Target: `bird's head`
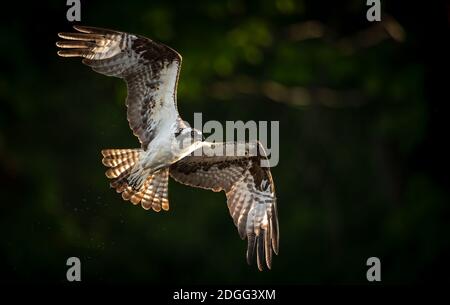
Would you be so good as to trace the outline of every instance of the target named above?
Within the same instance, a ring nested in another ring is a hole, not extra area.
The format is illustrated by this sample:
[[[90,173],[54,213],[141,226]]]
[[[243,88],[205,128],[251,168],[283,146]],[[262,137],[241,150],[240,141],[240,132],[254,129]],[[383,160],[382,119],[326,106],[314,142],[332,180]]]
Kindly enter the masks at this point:
[[[197,142],[201,142],[205,140],[204,139],[203,135],[199,130],[188,127],[189,128],[182,128],[176,131],[175,133],[175,137],[177,141],[181,147],[179,148],[185,148]]]

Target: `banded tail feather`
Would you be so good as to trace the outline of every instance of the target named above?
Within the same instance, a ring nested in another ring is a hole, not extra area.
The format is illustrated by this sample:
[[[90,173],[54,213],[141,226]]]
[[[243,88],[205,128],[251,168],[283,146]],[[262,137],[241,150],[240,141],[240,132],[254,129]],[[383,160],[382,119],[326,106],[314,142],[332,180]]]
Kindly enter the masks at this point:
[[[111,179],[110,186],[115,189],[118,193],[121,193],[123,199],[137,205],[140,203],[143,208],[147,210],[152,209],[157,212],[161,210],[169,211],[168,190],[169,169],[165,168],[147,176],[141,186],[137,188],[130,182],[130,177],[133,171],[134,166],[138,163],[142,149],[108,149],[101,152],[103,156],[102,163],[109,168],[105,173],[107,177]]]

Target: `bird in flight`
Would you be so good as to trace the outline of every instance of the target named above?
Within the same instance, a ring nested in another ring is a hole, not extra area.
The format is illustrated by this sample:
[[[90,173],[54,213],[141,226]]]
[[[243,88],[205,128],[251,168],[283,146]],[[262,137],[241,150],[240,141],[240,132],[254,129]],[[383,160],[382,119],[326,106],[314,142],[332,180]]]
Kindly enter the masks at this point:
[[[246,257],[250,265],[256,258],[258,269],[271,268],[273,252],[278,255],[279,243],[279,228],[274,184],[269,167],[260,166],[263,160],[267,160],[267,156],[261,142],[244,143],[239,154],[226,153],[231,145],[236,153],[237,143],[214,143],[205,141],[200,131],[190,127],[188,123],[182,120],[177,109],[176,93],[182,58],[178,52],[163,44],[141,36],[112,30],[76,25],[74,33],[57,33],[63,40],[56,42],[59,48],[58,55],[62,57],[83,57],[82,62],[99,73],[124,79],[127,85],[127,118],[131,129],[140,142],[142,148],[130,149],[106,149],[101,152],[103,156],[102,163],[109,168],[106,172],[106,176],[111,179],[110,186],[135,205],[140,204],[144,209],[157,211],[169,209],[168,192],[168,183],[169,175],[178,182],[194,187],[208,189],[218,192],[223,190],[226,194],[228,208],[241,238],[248,239]]]

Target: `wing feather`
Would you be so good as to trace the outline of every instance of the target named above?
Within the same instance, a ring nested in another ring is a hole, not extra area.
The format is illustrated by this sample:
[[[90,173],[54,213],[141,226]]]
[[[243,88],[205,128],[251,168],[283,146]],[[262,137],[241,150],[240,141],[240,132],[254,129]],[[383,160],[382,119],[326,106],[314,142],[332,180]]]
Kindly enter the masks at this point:
[[[266,158],[262,145],[258,144],[258,155],[230,156],[213,156],[205,154],[198,156],[188,156],[174,164],[170,168],[170,174],[177,181],[191,186],[219,191],[223,190],[226,194],[228,208],[241,239],[247,238],[248,242],[246,258],[249,264],[253,262],[256,254],[258,269],[263,270],[265,264],[270,270],[272,262],[272,251],[278,254],[279,233],[276,205],[275,189],[269,168],[261,168],[261,160]],[[222,143],[214,145],[225,145]]]
[[[59,37],[65,40],[57,41],[57,46],[61,48],[57,54],[63,57],[83,57],[83,63],[89,66],[95,71],[102,74],[121,78],[126,81],[128,93],[126,104],[128,108],[127,117],[130,127],[141,143],[144,151],[155,137],[163,124],[178,124],[179,118],[176,103],[176,90],[182,58],[176,51],[167,46],[144,37],[112,30],[85,26],[73,26],[79,32],[71,33],[58,33]]]

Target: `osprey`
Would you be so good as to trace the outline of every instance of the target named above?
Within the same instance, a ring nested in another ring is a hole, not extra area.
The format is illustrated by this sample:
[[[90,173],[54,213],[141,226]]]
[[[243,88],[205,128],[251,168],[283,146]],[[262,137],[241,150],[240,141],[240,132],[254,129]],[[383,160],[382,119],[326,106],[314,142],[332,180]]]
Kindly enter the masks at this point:
[[[106,176],[112,180],[110,186],[135,205],[140,204],[144,209],[157,211],[169,209],[168,193],[168,181],[169,175],[177,181],[190,186],[212,190],[216,192],[225,191],[229,210],[241,238],[248,240],[246,256],[248,264],[253,263],[255,255],[259,271],[263,269],[265,264],[270,270],[272,262],[272,251],[278,255],[279,241],[279,229],[274,185],[269,168],[261,166],[261,161],[268,159],[260,142],[244,143],[242,155],[216,154],[216,151],[225,152],[230,143],[213,143],[204,141],[200,131],[192,128],[180,118],[176,103],[176,91],[182,59],[179,53],[167,46],[144,37],[127,33],[105,29],[74,25],[75,33],[59,33],[58,36],[64,40],[56,42],[59,48],[58,55],[64,57],[83,57],[82,62],[101,74],[122,78],[126,81],[128,94],[126,101],[128,119],[130,127],[141,143],[141,148],[133,149],[107,149],[102,151],[104,165],[110,168],[106,172]]]

